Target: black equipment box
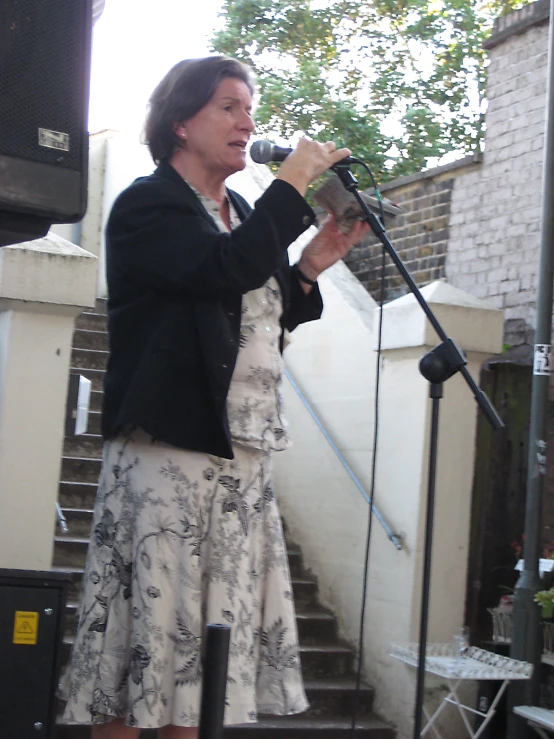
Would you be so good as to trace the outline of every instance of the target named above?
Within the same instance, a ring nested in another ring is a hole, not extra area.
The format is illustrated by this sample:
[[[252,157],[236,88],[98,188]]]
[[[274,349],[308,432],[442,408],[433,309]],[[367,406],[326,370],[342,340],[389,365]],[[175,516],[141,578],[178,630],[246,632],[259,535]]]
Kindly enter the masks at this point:
[[[60,651],[63,633],[63,619],[69,579],[65,574],[48,572],[0,569],[0,730],[2,737],[14,739],[50,739],[54,736],[55,724],[55,697],[59,672]]]

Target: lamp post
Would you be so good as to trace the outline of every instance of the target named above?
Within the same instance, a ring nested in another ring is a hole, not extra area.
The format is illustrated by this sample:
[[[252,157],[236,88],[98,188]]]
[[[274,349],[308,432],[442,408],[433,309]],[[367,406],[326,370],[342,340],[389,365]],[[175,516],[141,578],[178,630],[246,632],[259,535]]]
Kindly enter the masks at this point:
[[[538,571],[541,543],[541,520],[543,493],[546,479],[547,435],[547,418],[551,364],[551,351],[553,280],[554,226],[554,37],[553,29],[554,0],[551,0],[550,15],[546,116],[542,193],[539,268],[539,277],[531,402],[525,520],[524,561],[523,569],[515,587],[511,657],[535,664],[532,680],[515,683],[510,692],[510,708],[518,704],[536,704],[539,696],[542,638],[539,609],[533,598],[540,588]],[[510,711],[508,726],[508,739],[522,739],[529,731],[525,723]]]

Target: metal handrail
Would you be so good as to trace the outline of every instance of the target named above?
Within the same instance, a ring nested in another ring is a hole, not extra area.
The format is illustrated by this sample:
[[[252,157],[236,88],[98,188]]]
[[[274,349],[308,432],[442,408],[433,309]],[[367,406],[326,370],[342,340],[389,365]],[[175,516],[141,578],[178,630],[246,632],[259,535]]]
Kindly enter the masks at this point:
[[[367,492],[328,432],[305,396],[297,384],[291,376],[289,371],[285,368],[284,373],[288,380],[310,414],[312,418],[325,438],[357,488],[367,502],[370,503],[370,496]],[[389,539],[399,551],[403,549],[402,537],[399,533],[395,533],[380,511],[373,502],[372,507],[373,513],[383,528]]]
[[[67,534],[69,530],[66,518],[58,502],[56,504],[57,523],[63,533]]]

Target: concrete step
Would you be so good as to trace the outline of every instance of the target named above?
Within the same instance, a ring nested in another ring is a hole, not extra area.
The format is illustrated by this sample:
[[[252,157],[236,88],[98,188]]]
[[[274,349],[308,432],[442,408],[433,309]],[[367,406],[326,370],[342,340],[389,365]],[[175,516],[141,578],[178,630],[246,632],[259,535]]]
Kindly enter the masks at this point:
[[[82,313],[76,318],[75,325],[76,329],[80,329],[98,331],[107,331],[107,314],[97,313],[91,310]]]
[[[107,331],[76,328],[73,334],[72,348],[108,351],[108,336]]]
[[[58,502],[62,508],[92,510],[95,503],[97,488],[97,482],[86,482],[64,481],[59,483]]]
[[[348,739],[352,736],[351,729],[351,723],[348,718],[327,716],[317,718],[305,713],[298,716],[274,717],[261,717],[257,723],[225,727],[223,731],[223,739],[291,739]],[[357,721],[354,735],[355,739],[394,739],[395,734],[394,730],[372,714]],[[58,725],[57,739],[90,739],[90,726],[68,726]],[[142,730],[138,739],[156,739],[156,730]]]
[[[107,298],[97,298],[95,303],[94,310],[95,313],[103,315],[106,315],[107,311]]]
[[[310,716],[344,716],[352,713],[354,709],[356,692],[356,682],[354,678],[335,679],[305,681],[305,688],[310,707]],[[374,695],[374,688],[361,684],[359,693],[357,714],[360,718],[369,715],[373,707]]]
[[[317,606],[318,602],[317,598],[318,594],[318,588],[316,579],[312,577],[291,577],[293,590],[293,595],[296,608],[300,611],[308,610]]]
[[[300,651],[300,655],[302,667],[302,672],[304,679],[341,678],[345,678],[352,675],[355,663],[355,657],[353,651],[348,647],[337,644],[325,644],[307,645],[301,644]]]
[[[93,388],[91,392],[90,403],[90,411],[94,413],[99,413],[99,419],[101,415],[103,396],[103,388],[96,390]],[[102,373],[102,381],[103,377],[104,373]]]
[[[77,567],[84,568],[89,542],[89,537],[78,537],[71,535],[56,535],[54,544],[53,565],[54,568],[60,567],[65,568]]]
[[[70,582],[67,593],[67,597],[68,601],[79,601],[81,593],[81,584],[84,568],[70,567],[51,567],[52,571],[62,573],[68,576],[70,580]],[[66,661],[62,661],[62,665],[65,665]]]
[[[302,576],[304,572],[301,552],[297,547],[288,545],[287,542],[287,549],[289,568],[292,575],[298,576]]]
[[[63,455],[67,457],[91,458],[98,459],[102,457],[103,441],[103,437],[99,434],[95,434],[88,432],[85,434],[81,434],[74,436],[68,436],[64,438]]]
[[[304,685],[310,707],[307,715],[314,717],[333,716],[345,716],[352,713],[354,709],[356,688],[356,680],[349,677],[343,679],[305,680]],[[374,688],[361,684],[358,701],[358,718],[367,717],[372,712],[374,697]]]
[[[254,724],[239,725],[225,728],[223,734],[224,739],[258,739],[258,737],[265,739],[327,739],[348,739],[351,735],[351,723],[347,717],[327,717],[315,718],[305,714],[297,716],[275,717],[261,717],[260,721]],[[375,716],[369,716],[357,721],[355,731],[355,739],[394,739],[395,731]]]
[[[71,538],[84,538],[89,539],[92,523],[93,509],[74,508],[62,507],[62,512],[65,517],[68,528],[67,536]],[[60,532],[57,533],[62,536]]]
[[[88,418],[87,431],[88,434],[101,434],[101,418],[102,416],[100,407],[93,409],[93,401],[101,403],[101,398],[93,398],[91,397],[91,401]],[[102,394],[99,393],[92,393],[91,396],[94,395],[97,396]]]
[[[300,640],[305,644],[326,643],[330,643],[334,641],[338,638],[337,631],[337,623],[334,615],[321,607],[300,611],[297,606],[297,626]]]
[[[90,458],[65,457],[62,457],[61,479],[62,481],[90,483],[97,484],[101,467],[101,458],[94,459]]]
[[[95,349],[73,348],[71,355],[71,368],[101,370],[105,370],[108,357],[108,351]]]

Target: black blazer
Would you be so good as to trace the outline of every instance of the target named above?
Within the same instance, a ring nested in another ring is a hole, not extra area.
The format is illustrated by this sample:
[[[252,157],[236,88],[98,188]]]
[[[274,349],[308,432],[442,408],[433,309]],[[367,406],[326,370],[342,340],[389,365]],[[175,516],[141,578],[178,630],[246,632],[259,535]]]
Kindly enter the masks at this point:
[[[300,323],[319,318],[323,306],[317,285],[307,297],[287,261],[287,248],[315,219],[313,212],[296,190],[285,181],[275,180],[252,208],[238,194],[227,191],[243,222],[229,234],[221,233],[192,190],[168,163],[162,163],[151,176],[140,178],[120,194],[113,206],[107,225],[106,262],[108,288],[108,326],[110,351],[104,385],[102,432],[105,438],[113,438],[123,427],[138,426],[156,438],[181,448],[206,452],[230,459],[233,455],[226,408],[226,398],[239,347],[242,294],[262,286],[270,276],[276,275],[283,295],[282,329],[292,330]]]

